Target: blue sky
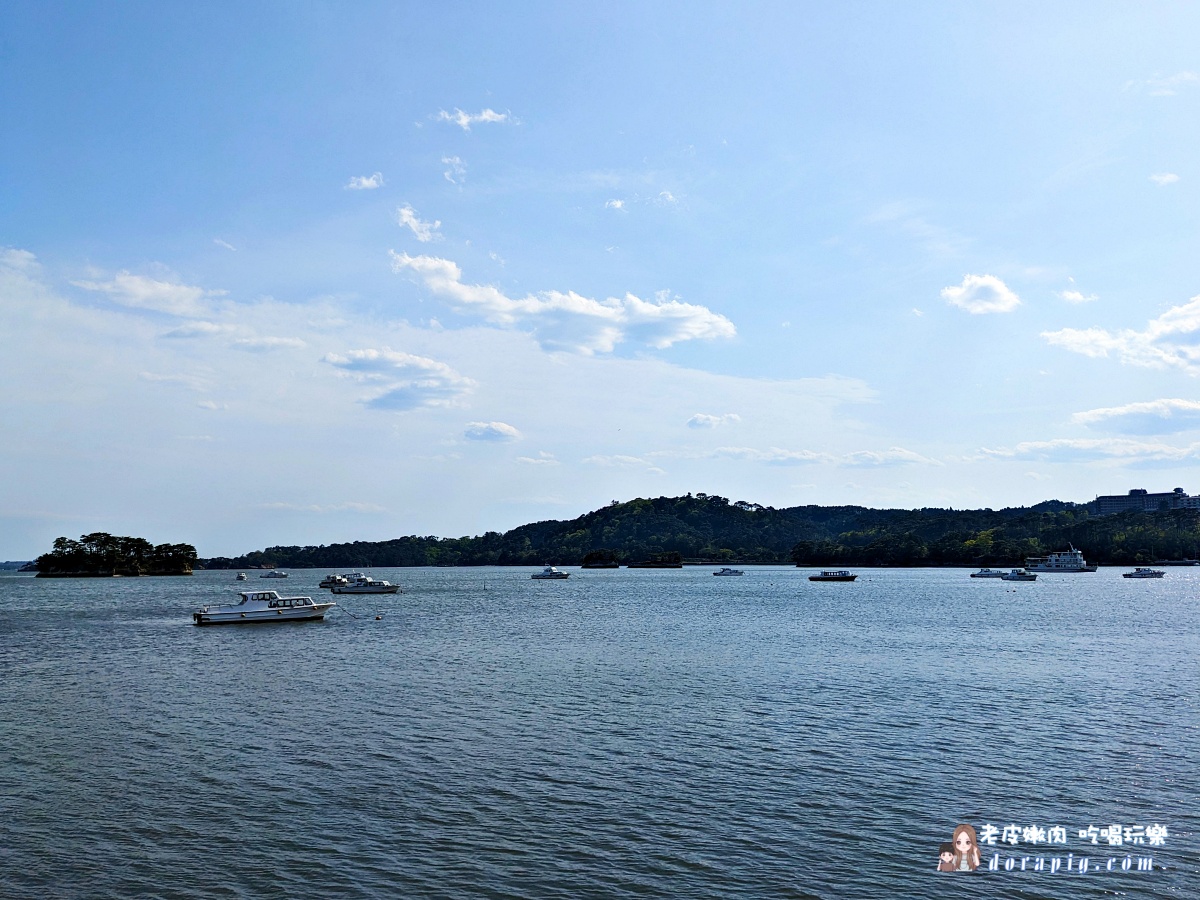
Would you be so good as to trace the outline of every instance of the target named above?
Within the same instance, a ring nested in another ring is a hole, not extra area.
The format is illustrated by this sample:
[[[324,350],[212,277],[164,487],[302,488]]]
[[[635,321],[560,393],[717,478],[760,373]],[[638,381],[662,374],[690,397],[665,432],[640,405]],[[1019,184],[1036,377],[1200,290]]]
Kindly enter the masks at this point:
[[[580,4],[9,3],[0,12],[0,416],[0,558],[31,558],[57,537],[99,530],[195,544],[202,555],[408,534],[464,535],[579,514],[614,500],[702,491],[765,504],[1000,507],[1144,488],[1200,493],[1200,244],[1199,240],[1200,7],[1182,4],[615,3],[588,10]]]

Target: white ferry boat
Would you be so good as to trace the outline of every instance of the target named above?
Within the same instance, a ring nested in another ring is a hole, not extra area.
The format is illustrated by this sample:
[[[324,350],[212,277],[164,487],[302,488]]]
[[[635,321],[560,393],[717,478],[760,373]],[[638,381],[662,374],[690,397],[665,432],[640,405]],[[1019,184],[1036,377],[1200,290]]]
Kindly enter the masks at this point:
[[[227,624],[250,624],[257,623],[322,620],[329,609],[337,604],[330,602],[315,603],[310,597],[280,597],[277,591],[240,592],[241,601],[230,606],[206,606],[193,613],[194,625]]]
[[[560,570],[553,566],[546,566],[542,572],[532,574],[531,578],[535,580],[564,580],[568,578],[570,573]]]
[[[288,573],[280,570],[273,570],[259,575],[260,578],[271,578],[276,579],[289,577]]]
[[[335,586],[349,584],[351,579],[348,575],[334,574],[330,574],[320,581],[318,587],[326,589],[331,588]],[[355,578],[360,577],[356,573]]]
[[[1001,579],[1007,581],[1035,581],[1037,578],[1037,574],[1031,573],[1024,569],[1012,569],[1010,572],[1001,574]]]
[[[823,570],[818,574],[810,575],[807,580],[815,582],[852,582],[856,579],[857,575],[852,573],[847,570]]]
[[[335,594],[389,594],[401,592],[400,586],[385,580],[377,580],[365,575],[360,575],[352,580],[348,580],[346,584],[336,584],[330,587],[331,592]]]
[[[981,568],[979,571],[970,575],[971,578],[1002,578],[1005,574],[1002,570],[995,570],[988,568]]]
[[[1034,557],[1026,559],[1025,569],[1030,572],[1041,573],[1064,573],[1093,572],[1097,571],[1097,565],[1087,565],[1080,550],[1076,550],[1071,544],[1069,551],[1053,552],[1045,557]]]
[[[1162,578],[1166,574],[1162,571],[1146,567],[1138,567],[1132,572],[1123,573],[1121,577],[1128,578]]]

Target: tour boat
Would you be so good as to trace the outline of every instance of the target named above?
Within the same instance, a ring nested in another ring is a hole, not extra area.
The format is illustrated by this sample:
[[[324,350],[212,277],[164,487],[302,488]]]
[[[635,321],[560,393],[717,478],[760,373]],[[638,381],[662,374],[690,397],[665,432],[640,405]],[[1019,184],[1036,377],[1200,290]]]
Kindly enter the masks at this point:
[[[560,570],[553,566],[546,566],[542,572],[532,574],[531,578],[535,580],[564,580],[568,578],[570,573]]]
[[[280,597],[276,591],[240,592],[241,601],[230,606],[206,606],[193,613],[193,622],[197,625],[222,624],[247,624],[258,623],[321,620],[329,609],[336,605],[333,601],[316,603],[310,597]]]
[[[1127,578],[1162,578],[1166,574],[1162,571],[1146,567],[1138,567],[1132,572],[1122,573],[1122,577]]]
[[[320,581],[318,586],[321,588],[331,588],[335,586],[348,584],[351,580],[349,575],[330,574]],[[356,574],[354,577],[362,577]]]
[[[745,571],[726,567],[724,567],[719,570],[711,573],[716,576],[743,576]]]
[[[260,578],[289,578],[288,573],[278,570],[272,570],[270,571],[259,575]]]
[[[816,582],[851,582],[855,580],[857,575],[853,574],[847,570],[823,570],[818,574],[810,575],[808,580]]]
[[[1005,573],[999,570],[993,570],[989,568],[981,568],[979,571],[970,575],[971,578],[1002,578]]]
[[[1013,569],[1008,573],[1001,573],[1001,579],[1007,581],[1036,581],[1037,575],[1026,570],[1018,568],[1019,569]]]
[[[1067,573],[1094,572],[1099,568],[1095,565],[1088,565],[1084,560],[1082,553],[1069,544],[1069,551],[1052,552],[1048,556],[1027,558],[1025,567],[1029,572],[1048,573]]]
[[[353,580],[347,579],[347,583],[333,585],[330,589],[333,594],[391,594],[400,592],[400,586],[385,580],[377,580],[365,575],[358,575]]]

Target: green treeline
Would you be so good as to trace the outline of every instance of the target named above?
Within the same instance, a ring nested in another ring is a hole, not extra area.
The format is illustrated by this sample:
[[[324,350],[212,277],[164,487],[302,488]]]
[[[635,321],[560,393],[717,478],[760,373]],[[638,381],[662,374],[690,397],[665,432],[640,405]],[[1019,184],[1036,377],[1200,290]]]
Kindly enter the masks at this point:
[[[106,533],[94,533],[82,536],[78,542],[61,536],[54,541],[52,551],[38,557],[35,563],[39,577],[101,577],[155,575],[190,575],[197,560],[196,548],[189,544],[168,544],[154,545],[145,539],[110,535]]]
[[[276,567],[346,569],[375,566],[504,565],[579,564],[589,555],[626,564],[676,554],[690,561],[876,566],[1023,565],[1024,559],[1075,545],[1089,561],[1101,564],[1146,564],[1156,559],[1200,558],[1200,510],[1125,513],[1098,518],[1091,505],[1049,501],[1030,507],[997,510],[875,510],[857,506],[776,508],[704,494],[683,497],[644,499],[612,504],[570,521],[544,521],[476,537],[446,538],[409,536],[391,540],[301,547],[272,547],[234,558],[204,559],[205,568]]]

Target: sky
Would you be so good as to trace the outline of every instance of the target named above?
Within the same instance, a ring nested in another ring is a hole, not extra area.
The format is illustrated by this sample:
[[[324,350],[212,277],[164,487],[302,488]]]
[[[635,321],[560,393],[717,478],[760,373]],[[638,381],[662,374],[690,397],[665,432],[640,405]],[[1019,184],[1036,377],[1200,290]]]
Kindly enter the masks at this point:
[[[0,559],[30,559],[59,537],[100,531],[195,545],[203,557],[275,546],[503,531],[531,521],[572,518],[616,500],[702,492],[765,505],[997,508],[1147,489],[1200,491],[1200,5],[1168,3],[454,3],[100,3],[8,0],[0,19]]]

